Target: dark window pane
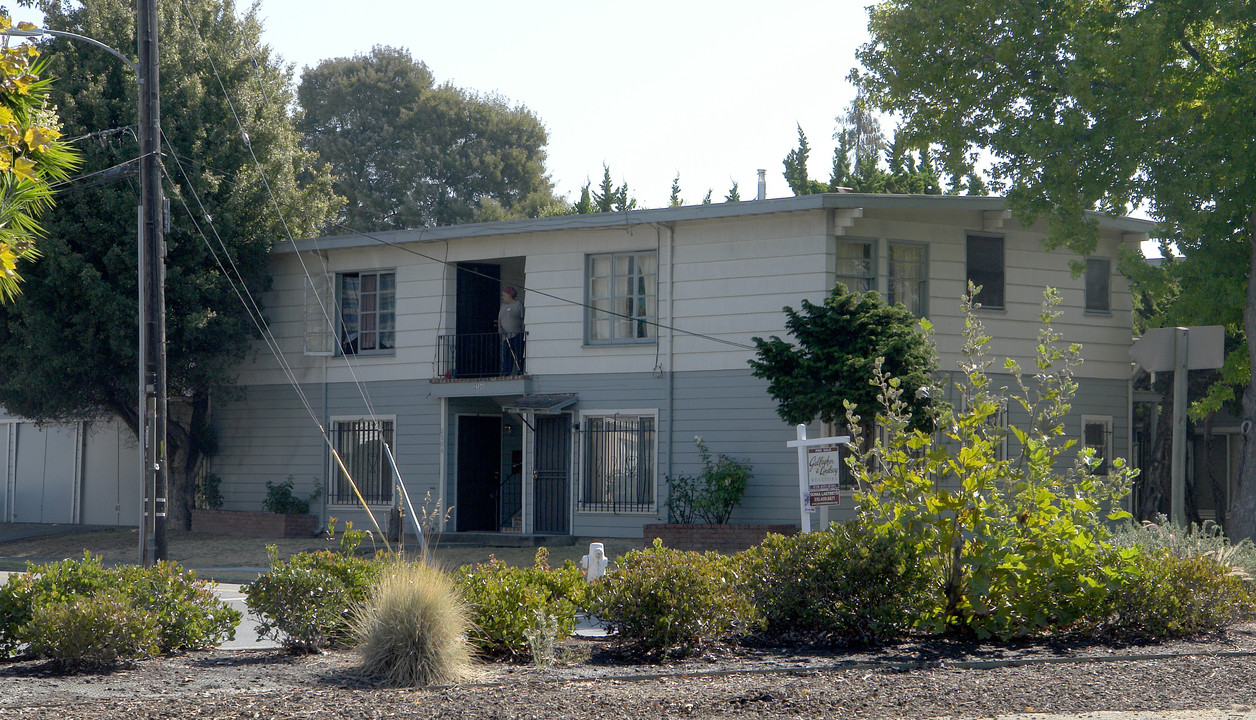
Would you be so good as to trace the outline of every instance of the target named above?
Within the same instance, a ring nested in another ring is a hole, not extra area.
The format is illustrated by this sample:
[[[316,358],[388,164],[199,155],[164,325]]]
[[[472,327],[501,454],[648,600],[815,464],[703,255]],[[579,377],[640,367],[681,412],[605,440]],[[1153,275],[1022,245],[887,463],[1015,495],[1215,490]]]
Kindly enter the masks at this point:
[[[1101,258],[1091,258],[1087,260],[1085,282],[1085,307],[1086,311],[1105,312],[1110,311],[1110,260]]]
[[[1005,305],[1004,288],[1004,238],[972,236],[968,236],[966,256],[967,264],[967,280],[981,289],[975,299],[985,307],[1002,309]]]

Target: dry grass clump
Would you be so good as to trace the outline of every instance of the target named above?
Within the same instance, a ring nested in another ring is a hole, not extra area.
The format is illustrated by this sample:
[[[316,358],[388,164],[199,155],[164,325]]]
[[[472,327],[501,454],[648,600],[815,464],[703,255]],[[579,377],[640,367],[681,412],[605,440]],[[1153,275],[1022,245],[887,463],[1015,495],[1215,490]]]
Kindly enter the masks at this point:
[[[465,677],[470,670],[471,656],[467,638],[470,614],[452,579],[440,570],[424,564],[398,562],[385,568],[378,585],[368,602],[357,611],[352,623],[364,673],[385,685],[396,687],[414,687],[453,682]]]

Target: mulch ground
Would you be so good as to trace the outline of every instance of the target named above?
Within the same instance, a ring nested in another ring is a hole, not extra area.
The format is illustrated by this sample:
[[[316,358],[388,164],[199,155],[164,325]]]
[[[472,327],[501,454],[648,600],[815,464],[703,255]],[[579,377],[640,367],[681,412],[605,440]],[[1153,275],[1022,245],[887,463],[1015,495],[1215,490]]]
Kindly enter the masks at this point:
[[[493,663],[479,664],[474,677],[455,686],[414,690],[379,689],[356,674],[356,658],[348,652],[297,657],[280,651],[208,651],[147,660],[105,674],[59,675],[39,661],[0,663],[0,718],[174,718],[383,718],[387,717],[536,719],[693,717],[698,718],[933,718],[986,718],[1000,714],[1035,712],[1073,713],[1100,710],[1178,710],[1224,707],[1247,713],[1256,702],[1256,624],[1233,628],[1225,637],[1134,646],[1111,646],[1086,643],[995,645],[928,640],[857,651],[820,651],[722,647],[683,661],[643,664],[624,661],[606,641],[571,640],[562,648],[566,661],[549,668]]]

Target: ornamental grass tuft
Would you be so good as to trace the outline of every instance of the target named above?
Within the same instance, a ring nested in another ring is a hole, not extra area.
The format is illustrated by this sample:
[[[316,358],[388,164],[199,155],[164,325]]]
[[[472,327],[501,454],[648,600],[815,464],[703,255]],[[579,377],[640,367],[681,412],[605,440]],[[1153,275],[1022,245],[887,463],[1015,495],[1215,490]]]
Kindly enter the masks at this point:
[[[398,562],[385,566],[375,590],[366,604],[358,608],[353,617],[352,626],[365,674],[383,685],[395,687],[416,687],[453,682],[465,677],[470,669],[471,655],[467,639],[470,613],[453,580],[440,570],[424,564]]]

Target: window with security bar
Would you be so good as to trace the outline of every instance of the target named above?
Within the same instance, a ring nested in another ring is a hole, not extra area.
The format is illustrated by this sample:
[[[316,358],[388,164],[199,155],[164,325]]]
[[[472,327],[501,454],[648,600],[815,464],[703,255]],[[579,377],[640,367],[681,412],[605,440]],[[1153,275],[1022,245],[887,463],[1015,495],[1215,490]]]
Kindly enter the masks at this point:
[[[580,488],[579,507],[581,511],[618,513],[653,512],[655,508],[655,467],[656,445],[655,420],[654,416],[613,415],[609,416],[584,416],[583,421],[583,462]]]
[[[333,444],[344,465],[332,461],[332,482],[329,500],[330,504],[358,504],[359,500],[354,492],[353,485],[345,474],[346,467],[364,500],[369,504],[391,504],[393,500],[394,475],[391,464],[385,451],[385,445],[392,449],[394,434],[394,420],[336,420],[332,424]]]

